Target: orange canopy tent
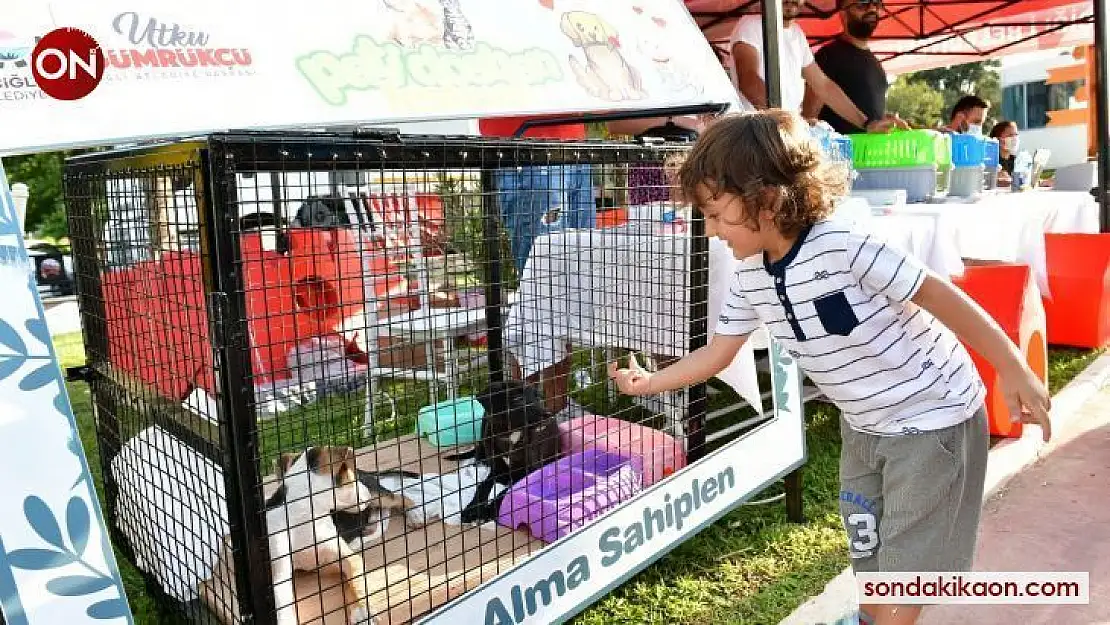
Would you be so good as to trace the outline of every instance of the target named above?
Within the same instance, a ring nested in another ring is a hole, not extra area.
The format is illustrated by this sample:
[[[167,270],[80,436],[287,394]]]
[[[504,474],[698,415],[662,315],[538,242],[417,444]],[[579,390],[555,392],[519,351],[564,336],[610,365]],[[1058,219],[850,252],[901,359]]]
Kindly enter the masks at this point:
[[[891,74],[967,62],[1017,52],[1083,45],[1093,42],[1094,7],[1092,0],[885,0],[883,18],[875,33],[872,49]],[[729,35],[741,15],[760,13],[761,0],[685,0],[685,4],[721,57],[727,59]],[[799,22],[815,48],[832,39],[840,32],[841,24],[836,12],[837,0],[809,0]]]
[[[1100,231],[1110,233],[1110,195],[1107,191],[1110,178],[1110,94],[1105,86],[1110,84],[1110,25],[1107,21],[1107,0],[885,0],[882,21],[872,37],[872,49],[890,73],[945,66],[1024,51],[1093,44],[1095,49],[1093,84],[1088,86],[1096,108],[1095,143],[1098,147],[1098,200],[1100,204]],[[738,18],[750,14],[762,14],[765,43],[765,76],[779,76],[778,55],[782,20],[782,0],[684,0],[688,9],[722,60],[729,61],[728,40]],[[837,11],[838,0],[808,0],[798,22],[815,48],[837,36],[842,28]],[[775,80],[768,80],[768,102],[773,105],[780,102]]]

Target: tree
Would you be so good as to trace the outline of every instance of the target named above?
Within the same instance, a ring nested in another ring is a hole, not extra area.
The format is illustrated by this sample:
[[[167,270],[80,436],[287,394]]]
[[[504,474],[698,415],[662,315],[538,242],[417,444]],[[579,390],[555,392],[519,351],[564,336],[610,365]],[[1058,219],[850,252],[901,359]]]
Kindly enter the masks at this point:
[[[67,235],[62,177],[64,152],[48,152],[7,158],[4,159],[4,166],[7,171],[10,184],[21,182],[28,185],[30,195],[28,200],[24,230],[37,233],[41,236],[60,238]]]
[[[887,106],[888,112],[898,114],[916,128],[933,128],[944,116],[944,99],[942,94],[923,82],[913,81],[905,75],[897,78],[888,91],[887,98]]]
[[[952,108],[959,99],[966,95],[977,95],[992,104],[984,125],[985,132],[991,127],[995,119],[999,118],[1002,102],[1001,78],[997,70],[1000,64],[996,59],[914,72],[905,76],[910,81],[924,84],[942,95],[943,100],[941,121],[947,123]]]

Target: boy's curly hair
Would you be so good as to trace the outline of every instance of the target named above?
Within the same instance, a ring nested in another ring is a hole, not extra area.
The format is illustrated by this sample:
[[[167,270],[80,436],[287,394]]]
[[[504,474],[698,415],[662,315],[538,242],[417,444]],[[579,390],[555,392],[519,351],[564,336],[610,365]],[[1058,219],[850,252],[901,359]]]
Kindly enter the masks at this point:
[[[808,124],[798,115],[778,108],[750,113],[730,114],[719,119],[708,127],[684,159],[678,175],[681,196],[700,210],[707,193],[714,199],[725,193],[739,197],[742,208],[741,222],[758,229],[759,211],[770,210],[774,216],[774,224],[782,235],[791,237],[832,213],[836,198],[845,195],[848,189],[847,170],[824,157],[821,148],[808,132]]]

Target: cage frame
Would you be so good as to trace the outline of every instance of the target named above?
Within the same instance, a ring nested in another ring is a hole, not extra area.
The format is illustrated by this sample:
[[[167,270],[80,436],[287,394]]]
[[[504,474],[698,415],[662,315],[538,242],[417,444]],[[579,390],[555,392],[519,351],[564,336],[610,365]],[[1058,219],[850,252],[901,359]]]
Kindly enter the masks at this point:
[[[235,383],[251,378],[244,283],[236,262],[240,255],[235,207],[238,174],[285,171],[292,162],[297,172],[391,172],[413,168],[413,163],[436,154],[443,157],[428,164],[435,168],[464,169],[480,162],[484,240],[496,240],[502,221],[492,189],[494,168],[608,163],[629,164],[634,155],[677,153],[685,148],[651,141],[560,140],[421,135],[402,135],[394,129],[356,128],[351,131],[234,130],[182,138],[167,138],[69,157],[65,165],[65,184],[75,256],[85,259],[98,258],[97,233],[83,231],[80,216],[93,214],[76,188],[86,176],[104,176],[152,167],[166,177],[190,167],[194,180],[209,341],[218,388],[218,418],[214,440],[153,412],[154,422],[224,469],[229,535],[235,560],[235,594],[248,622],[266,622],[275,612],[267,529],[264,521],[261,473],[254,459],[260,456],[253,391],[248,385]],[[114,403],[127,389],[112,377],[99,265],[77,271],[78,298],[85,344],[89,347],[89,362],[70,376],[88,382],[93,394],[98,440],[121,440],[113,406],[102,411],[100,401]],[[708,326],[708,245],[703,217],[695,213],[690,223],[688,339],[686,347],[690,352],[705,345]],[[483,269],[490,382],[505,378],[502,308],[503,302],[500,248],[491,245]],[[691,465],[705,454],[706,384],[689,387],[686,396],[686,444]],[[134,562],[136,553],[116,523],[118,489],[109,466],[112,459],[102,445],[100,453],[111,539]],[[141,572],[149,587],[159,591],[149,572]]]

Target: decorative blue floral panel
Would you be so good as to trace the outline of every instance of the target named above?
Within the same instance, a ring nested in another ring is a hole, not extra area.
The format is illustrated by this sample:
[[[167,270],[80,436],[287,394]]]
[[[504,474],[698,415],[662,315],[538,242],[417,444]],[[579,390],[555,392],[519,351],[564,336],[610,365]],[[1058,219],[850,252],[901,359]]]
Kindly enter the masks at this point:
[[[27,255],[4,170],[0,164],[0,283],[4,290],[0,302],[0,605],[8,625],[47,625],[89,623],[131,624],[132,618],[80,439],[35,282],[33,267]]]

